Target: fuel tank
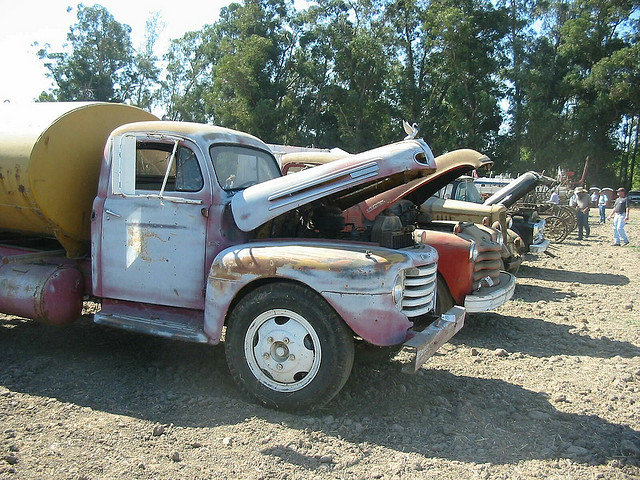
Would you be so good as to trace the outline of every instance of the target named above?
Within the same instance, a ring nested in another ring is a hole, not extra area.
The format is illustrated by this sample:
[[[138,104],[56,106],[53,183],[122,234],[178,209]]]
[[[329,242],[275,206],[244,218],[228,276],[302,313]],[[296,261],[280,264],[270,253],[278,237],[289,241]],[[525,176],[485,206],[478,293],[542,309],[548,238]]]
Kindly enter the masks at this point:
[[[84,280],[81,272],[72,266],[56,265],[42,265],[16,263],[12,264],[0,264],[0,312],[33,319],[46,324],[61,326],[69,324],[76,320],[81,314],[83,302],[83,292]]]
[[[96,193],[99,172],[106,141],[112,130],[123,124],[158,119],[154,115],[138,108],[126,105],[96,102],[50,103],[43,102],[22,104],[0,104],[0,230],[57,238],[70,258],[86,253],[90,237],[90,219],[92,203]]]

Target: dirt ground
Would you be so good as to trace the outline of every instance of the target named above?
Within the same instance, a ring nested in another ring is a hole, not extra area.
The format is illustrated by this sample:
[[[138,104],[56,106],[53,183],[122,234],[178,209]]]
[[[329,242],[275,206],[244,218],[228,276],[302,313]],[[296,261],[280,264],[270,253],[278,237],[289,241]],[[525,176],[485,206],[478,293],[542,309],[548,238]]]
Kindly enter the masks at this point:
[[[11,317],[0,317],[0,479],[364,479],[640,479],[640,210],[632,210],[632,223],[626,227],[633,244],[627,247],[610,247],[610,225],[593,225],[591,238],[577,242],[575,234],[551,250],[556,257],[529,255],[518,273],[518,285],[513,299],[494,313],[469,315],[465,328],[414,376],[401,374],[402,355],[381,366],[356,366],[344,390],[325,409],[312,415],[295,415],[268,410],[251,403],[236,388],[227,371],[223,348],[192,345],[99,327],[86,318],[67,328],[58,329]]]

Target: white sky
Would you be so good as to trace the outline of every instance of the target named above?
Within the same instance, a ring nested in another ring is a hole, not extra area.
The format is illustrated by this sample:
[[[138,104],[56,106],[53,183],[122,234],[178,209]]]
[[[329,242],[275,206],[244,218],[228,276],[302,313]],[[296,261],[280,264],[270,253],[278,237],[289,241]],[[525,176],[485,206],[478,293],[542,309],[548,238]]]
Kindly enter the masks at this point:
[[[46,76],[47,71],[35,53],[46,44],[50,44],[55,52],[61,51],[71,26],[77,22],[77,11],[76,6],[82,0],[0,0],[0,60],[2,67],[0,75],[0,102],[9,100],[13,103],[34,101],[42,91],[47,91],[53,84]],[[210,0],[206,1],[180,0],[104,0],[83,2],[87,7],[96,4],[104,6],[118,22],[129,25],[132,29],[131,37],[134,48],[139,49],[143,44],[146,20],[157,10],[161,13],[161,20],[165,25],[156,44],[156,53],[160,58],[165,53],[171,39],[179,38],[187,31],[200,30],[203,25],[213,23],[218,19],[220,8],[231,3],[231,0]],[[67,6],[74,7],[67,13]],[[35,41],[40,46],[32,46]]]

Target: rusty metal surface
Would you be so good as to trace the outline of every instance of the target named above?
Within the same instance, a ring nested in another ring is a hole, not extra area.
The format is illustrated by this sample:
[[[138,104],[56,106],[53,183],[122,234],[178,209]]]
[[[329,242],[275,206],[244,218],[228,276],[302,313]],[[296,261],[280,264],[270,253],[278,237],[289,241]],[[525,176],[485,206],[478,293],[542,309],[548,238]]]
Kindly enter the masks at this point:
[[[506,185],[485,200],[484,205],[492,205],[501,204],[509,208],[540,184],[548,186],[554,185],[556,181],[537,172],[531,171],[523,174]]]
[[[197,309],[203,309],[203,287],[206,276],[205,257],[207,218],[201,214],[202,205],[167,201],[162,201],[156,198],[114,196],[107,199],[101,215],[101,230],[100,247],[94,259],[101,267],[94,272],[100,280],[101,286],[100,295],[104,297],[155,304]]]
[[[509,300],[514,294],[516,283],[516,279],[514,275],[504,272],[500,272],[500,280],[493,286],[489,286],[476,290],[466,297],[464,305],[468,312],[483,312],[497,308]]]
[[[483,218],[488,217],[490,222],[500,221],[503,215],[506,222],[506,208],[501,205],[483,205],[455,200],[431,197],[421,206],[421,210],[430,214],[434,221],[464,221],[482,224]]]
[[[0,229],[54,236],[60,241],[70,255],[78,254],[88,242],[90,229],[89,224],[92,202],[96,192],[99,171],[107,137],[114,128],[125,123],[157,118],[151,114],[140,109],[122,104],[92,103],[43,103],[28,104],[0,104]]]
[[[403,373],[415,373],[440,347],[454,336],[464,325],[466,312],[464,308],[459,306],[454,306],[437,320],[422,331],[417,333],[403,345],[403,351],[409,354],[409,362],[403,366]]]
[[[403,270],[423,265],[435,265],[437,261],[437,251],[425,245],[415,249],[391,250],[371,244],[356,244],[344,242],[312,241],[299,239],[294,246],[286,241],[258,242],[232,247],[220,253],[212,265],[207,284],[205,307],[205,331],[214,342],[220,338],[224,319],[231,303],[239,291],[257,280],[289,280],[305,284],[320,294],[339,311],[342,317],[355,333],[370,342],[379,345],[398,344],[411,324],[406,315],[398,310],[391,300],[391,292],[397,276]],[[368,304],[374,305],[375,315],[367,317],[362,314]]]
[[[82,309],[84,282],[81,272],[72,267],[53,265],[41,265],[14,263],[0,264],[0,312],[11,314],[33,319],[45,323],[55,325],[65,325],[73,322],[80,316]]]
[[[161,121],[152,121],[155,119],[149,119],[150,121],[143,121],[139,122],[134,125],[125,125],[113,130],[113,136],[117,136],[127,134],[142,134],[152,136],[158,136],[167,135],[172,137],[177,136],[191,139],[196,143],[203,146],[208,150],[208,147],[213,144],[234,144],[247,146],[263,150],[270,151],[267,145],[255,136],[242,132],[218,126],[189,122]]]

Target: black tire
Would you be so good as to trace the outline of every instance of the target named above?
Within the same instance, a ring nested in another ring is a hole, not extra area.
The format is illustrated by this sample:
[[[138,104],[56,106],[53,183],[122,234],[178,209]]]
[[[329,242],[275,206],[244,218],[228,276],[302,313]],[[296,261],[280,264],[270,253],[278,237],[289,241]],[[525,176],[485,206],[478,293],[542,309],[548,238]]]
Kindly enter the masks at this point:
[[[309,411],[321,407],[332,399],[343,387],[352,370],[354,358],[354,343],[352,333],[338,315],[320,295],[298,284],[277,282],[261,286],[247,294],[234,308],[229,317],[225,340],[225,351],[229,370],[240,388],[260,403],[271,408],[293,411]]]
[[[439,273],[437,276],[437,290],[436,311],[436,315],[439,316],[444,313],[445,313],[454,306],[454,300],[445,281]]]

